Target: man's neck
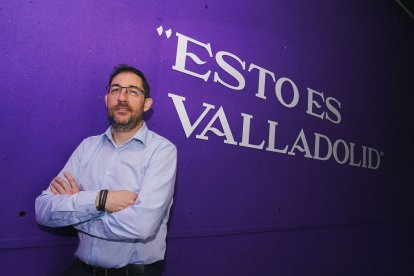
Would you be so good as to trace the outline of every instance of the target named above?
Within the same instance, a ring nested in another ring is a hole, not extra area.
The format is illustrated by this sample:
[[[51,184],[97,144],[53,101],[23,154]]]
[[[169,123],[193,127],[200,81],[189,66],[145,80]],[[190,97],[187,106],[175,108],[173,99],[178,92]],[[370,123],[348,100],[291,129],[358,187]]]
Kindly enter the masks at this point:
[[[143,121],[141,121],[137,126],[130,130],[117,130],[113,128],[112,131],[112,136],[114,143],[115,141],[116,146],[120,146],[121,145],[133,137],[143,125]]]

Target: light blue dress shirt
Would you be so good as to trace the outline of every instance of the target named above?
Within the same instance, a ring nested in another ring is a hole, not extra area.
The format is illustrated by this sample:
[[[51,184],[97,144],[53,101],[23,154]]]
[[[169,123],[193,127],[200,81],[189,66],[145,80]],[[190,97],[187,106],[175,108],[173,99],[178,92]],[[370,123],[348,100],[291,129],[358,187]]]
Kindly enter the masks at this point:
[[[73,225],[78,231],[79,243],[75,256],[87,263],[92,265],[110,268],[122,267],[130,263],[141,264],[148,264],[164,259],[166,245],[167,223],[172,202],[176,172],[177,154],[176,147],[168,140],[149,130],[144,121],[139,131],[128,141],[117,147],[112,139],[111,127],[103,135],[88,137],[79,145],[59,174],[64,179],[63,172],[68,171],[73,175],[81,191],[73,195],[54,195],[48,187],[36,200],[36,218],[39,224],[54,227]],[[113,213],[96,211],[95,200],[98,193],[101,189],[116,190],[129,190],[139,195],[134,205]]]

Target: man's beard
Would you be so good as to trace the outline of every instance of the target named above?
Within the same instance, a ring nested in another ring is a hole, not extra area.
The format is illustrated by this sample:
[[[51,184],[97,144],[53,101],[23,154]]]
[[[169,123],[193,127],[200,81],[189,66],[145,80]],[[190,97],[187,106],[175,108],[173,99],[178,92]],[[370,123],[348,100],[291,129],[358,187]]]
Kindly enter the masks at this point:
[[[110,110],[108,108],[108,120],[114,130],[123,131],[128,131],[133,129],[139,125],[141,121],[141,116],[137,115],[139,114],[134,114],[132,110],[129,105],[125,104],[117,104],[119,105],[115,106]],[[115,115],[115,109],[119,107],[127,108],[131,113],[130,117],[125,121],[125,120],[121,121],[117,119]]]

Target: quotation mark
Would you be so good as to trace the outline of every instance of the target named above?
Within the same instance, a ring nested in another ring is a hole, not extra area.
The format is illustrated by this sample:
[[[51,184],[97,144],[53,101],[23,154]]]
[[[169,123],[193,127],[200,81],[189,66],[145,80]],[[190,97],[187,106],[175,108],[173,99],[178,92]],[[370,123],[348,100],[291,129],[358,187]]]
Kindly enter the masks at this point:
[[[163,32],[163,27],[162,25],[157,28],[157,33],[158,31],[159,36],[161,36]],[[171,34],[171,29],[169,29],[165,31],[165,34],[167,38],[170,38]]]

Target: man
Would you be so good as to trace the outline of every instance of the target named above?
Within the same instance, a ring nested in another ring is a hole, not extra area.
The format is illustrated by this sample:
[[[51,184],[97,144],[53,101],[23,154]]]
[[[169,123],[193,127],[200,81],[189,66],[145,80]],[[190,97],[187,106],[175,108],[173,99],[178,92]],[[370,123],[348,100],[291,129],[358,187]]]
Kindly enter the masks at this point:
[[[38,223],[46,226],[57,227],[72,225],[78,230],[79,244],[75,254],[76,261],[65,271],[65,275],[162,275],[162,266],[166,245],[167,223],[172,202],[176,170],[176,147],[166,139],[149,130],[142,118],[142,114],[150,109],[153,101],[150,97],[150,88],[143,73],[136,68],[125,65],[118,65],[110,76],[105,99],[110,126],[104,134],[87,138],[78,146],[58,176],[54,178],[49,187],[36,200],[36,216]]]

